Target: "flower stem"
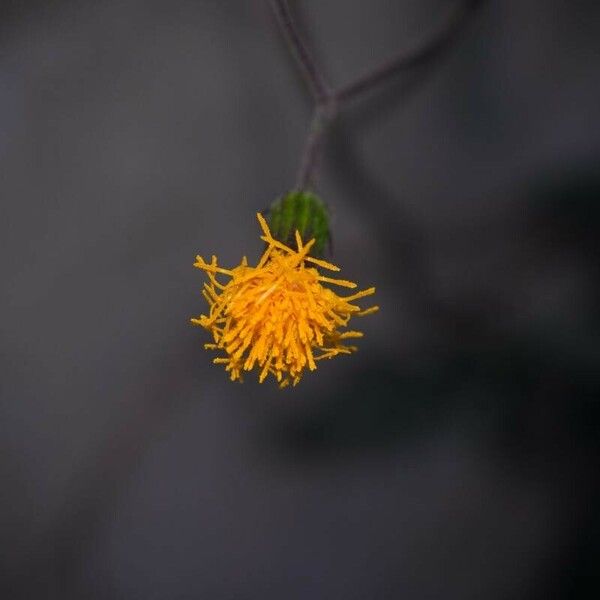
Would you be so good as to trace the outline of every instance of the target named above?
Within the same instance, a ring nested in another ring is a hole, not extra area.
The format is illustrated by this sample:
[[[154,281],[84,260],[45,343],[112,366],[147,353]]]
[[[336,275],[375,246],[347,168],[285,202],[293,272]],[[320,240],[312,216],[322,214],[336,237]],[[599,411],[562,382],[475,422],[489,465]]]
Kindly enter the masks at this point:
[[[435,34],[408,52],[404,52],[356,79],[356,80],[336,90],[330,88],[299,33],[286,0],[271,0],[271,5],[280,27],[292,52],[300,66],[315,101],[315,108],[300,163],[296,184],[297,190],[302,191],[312,186],[326,127],[336,115],[339,106],[389,79],[396,74],[407,69],[424,65],[441,55],[449,47],[462,29],[464,24],[485,0],[463,0],[460,6]]]
[[[287,0],[271,0],[271,6],[286,41],[292,53],[301,67],[302,72],[313,95],[317,104],[328,98],[330,94],[329,89],[319,68],[299,33],[289,8]]]
[[[460,32],[465,21],[482,4],[483,0],[466,0],[447,20],[430,39],[420,43],[414,48],[407,52],[403,52],[336,91],[335,95],[338,103],[344,102],[367,90],[371,89],[401,71],[422,65],[436,58],[453,42],[456,35]]]
[[[337,104],[331,101],[326,104],[317,104],[314,111],[304,148],[301,158],[300,165],[296,181],[296,190],[303,191],[311,187],[314,182],[313,180],[314,174],[318,166],[320,153],[325,132],[330,122],[335,117]]]

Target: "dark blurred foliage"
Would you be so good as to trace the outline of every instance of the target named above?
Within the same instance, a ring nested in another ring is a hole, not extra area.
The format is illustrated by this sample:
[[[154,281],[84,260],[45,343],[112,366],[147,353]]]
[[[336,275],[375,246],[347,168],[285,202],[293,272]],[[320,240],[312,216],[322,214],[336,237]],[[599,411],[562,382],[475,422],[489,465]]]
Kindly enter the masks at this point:
[[[0,10],[0,162],[3,202],[0,236],[3,291],[0,315],[0,464],[4,476],[0,515],[0,598],[54,599],[328,598],[560,599],[598,597],[600,362],[599,266],[600,186],[600,10],[598,2],[555,0],[487,2],[447,54],[424,69],[406,73],[343,109],[327,140],[318,191],[332,206],[334,261],[363,286],[376,285],[381,312],[364,320],[359,354],[325,363],[293,390],[280,391],[252,380],[233,386],[202,349],[203,333],[186,322],[203,310],[199,274],[190,267],[196,253],[217,254],[226,265],[261,250],[253,215],[290,186],[308,124],[310,103],[264,2],[124,0],[102,1],[4,2]],[[427,34],[450,3],[440,0],[306,2],[293,3],[304,32],[332,79],[342,83]]]

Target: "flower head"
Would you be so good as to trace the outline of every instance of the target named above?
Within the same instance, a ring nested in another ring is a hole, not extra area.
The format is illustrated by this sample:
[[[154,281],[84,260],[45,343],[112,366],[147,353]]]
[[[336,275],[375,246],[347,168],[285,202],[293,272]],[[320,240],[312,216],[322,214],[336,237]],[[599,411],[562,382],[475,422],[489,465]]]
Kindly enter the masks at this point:
[[[370,314],[378,310],[377,306],[363,310],[353,302],[376,292],[374,287],[346,296],[340,296],[331,288],[322,284],[330,284],[344,288],[357,288],[354,282],[322,276],[317,268],[339,272],[339,267],[309,255],[314,239],[304,244],[299,233],[295,234],[296,250],[273,238],[265,220],[259,212],[257,215],[267,246],[256,267],[249,266],[245,256],[237,267],[226,269],[219,267],[215,255],[209,264],[198,255],[194,265],[207,273],[209,281],[204,284],[203,294],[210,307],[209,313],[191,321],[212,333],[213,343],[205,344],[205,348],[224,351],[225,355],[213,361],[224,364],[232,380],[241,380],[244,371],[259,370],[259,381],[263,382],[270,373],[282,387],[298,384],[305,369],[316,370],[318,360],[331,358],[340,354],[349,354],[357,350],[356,346],[344,344],[348,339],[362,337],[362,332],[346,329],[351,317]],[[219,274],[230,278],[226,284],[216,280]]]

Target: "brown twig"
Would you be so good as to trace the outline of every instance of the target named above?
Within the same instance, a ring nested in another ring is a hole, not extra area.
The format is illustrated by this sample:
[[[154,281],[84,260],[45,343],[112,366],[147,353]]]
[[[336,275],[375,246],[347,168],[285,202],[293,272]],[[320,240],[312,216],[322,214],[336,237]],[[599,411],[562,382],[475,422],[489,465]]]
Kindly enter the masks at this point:
[[[302,155],[296,182],[296,189],[301,191],[310,187],[313,183],[312,179],[318,164],[318,160],[325,132],[329,123],[335,116],[337,106],[333,101],[327,105],[317,104],[311,122],[309,132],[307,137]]]
[[[438,56],[451,45],[467,20],[483,2],[483,0],[464,0],[460,6],[440,29],[437,33],[408,52],[404,52],[370,71],[349,84],[332,91],[326,83],[319,68],[297,30],[286,0],[271,0],[271,5],[286,39],[303,72],[304,76],[315,99],[315,110],[301,159],[297,180],[297,189],[302,190],[311,185],[318,161],[318,155],[326,127],[336,114],[338,107],[354,97],[379,85],[401,71],[427,64]]]
[[[314,97],[317,104],[326,100],[330,95],[329,89],[319,68],[313,59],[308,48],[302,39],[298,31],[290,11],[287,0],[271,0],[271,6],[290,49],[300,66],[309,87]]]
[[[467,0],[457,9],[442,27],[428,40],[419,44],[414,48],[407,52],[402,53],[336,91],[335,96],[338,103],[344,102],[380,84],[401,71],[411,68],[420,66],[436,58],[452,43],[467,19],[482,4],[482,0]]]

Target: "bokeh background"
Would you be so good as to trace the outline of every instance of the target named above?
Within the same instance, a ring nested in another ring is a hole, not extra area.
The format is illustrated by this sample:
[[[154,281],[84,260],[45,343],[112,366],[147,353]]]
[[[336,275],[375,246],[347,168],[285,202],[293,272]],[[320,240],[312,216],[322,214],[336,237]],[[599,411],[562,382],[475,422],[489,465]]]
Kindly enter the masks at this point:
[[[600,378],[599,254],[596,242],[600,228],[600,4],[594,0],[488,0],[441,60],[425,70],[405,74],[344,107],[326,142],[318,189],[334,215],[334,258],[347,278],[376,287],[381,313],[364,320],[359,354],[325,363],[293,390],[279,391],[271,384],[232,384],[201,347],[207,336],[187,321],[204,310],[201,272],[191,267],[196,254],[217,254],[224,265],[261,252],[254,215],[292,185],[311,113],[311,102],[264,0],[11,0],[0,7],[0,265],[2,277],[0,304],[0,597],[10,599],[396,599],[533,599],[598,597],[598,397]],[[428,36],[454,5],[443,0],[299,0],[291,5],[316,56],[331,80],[339,85]]]

